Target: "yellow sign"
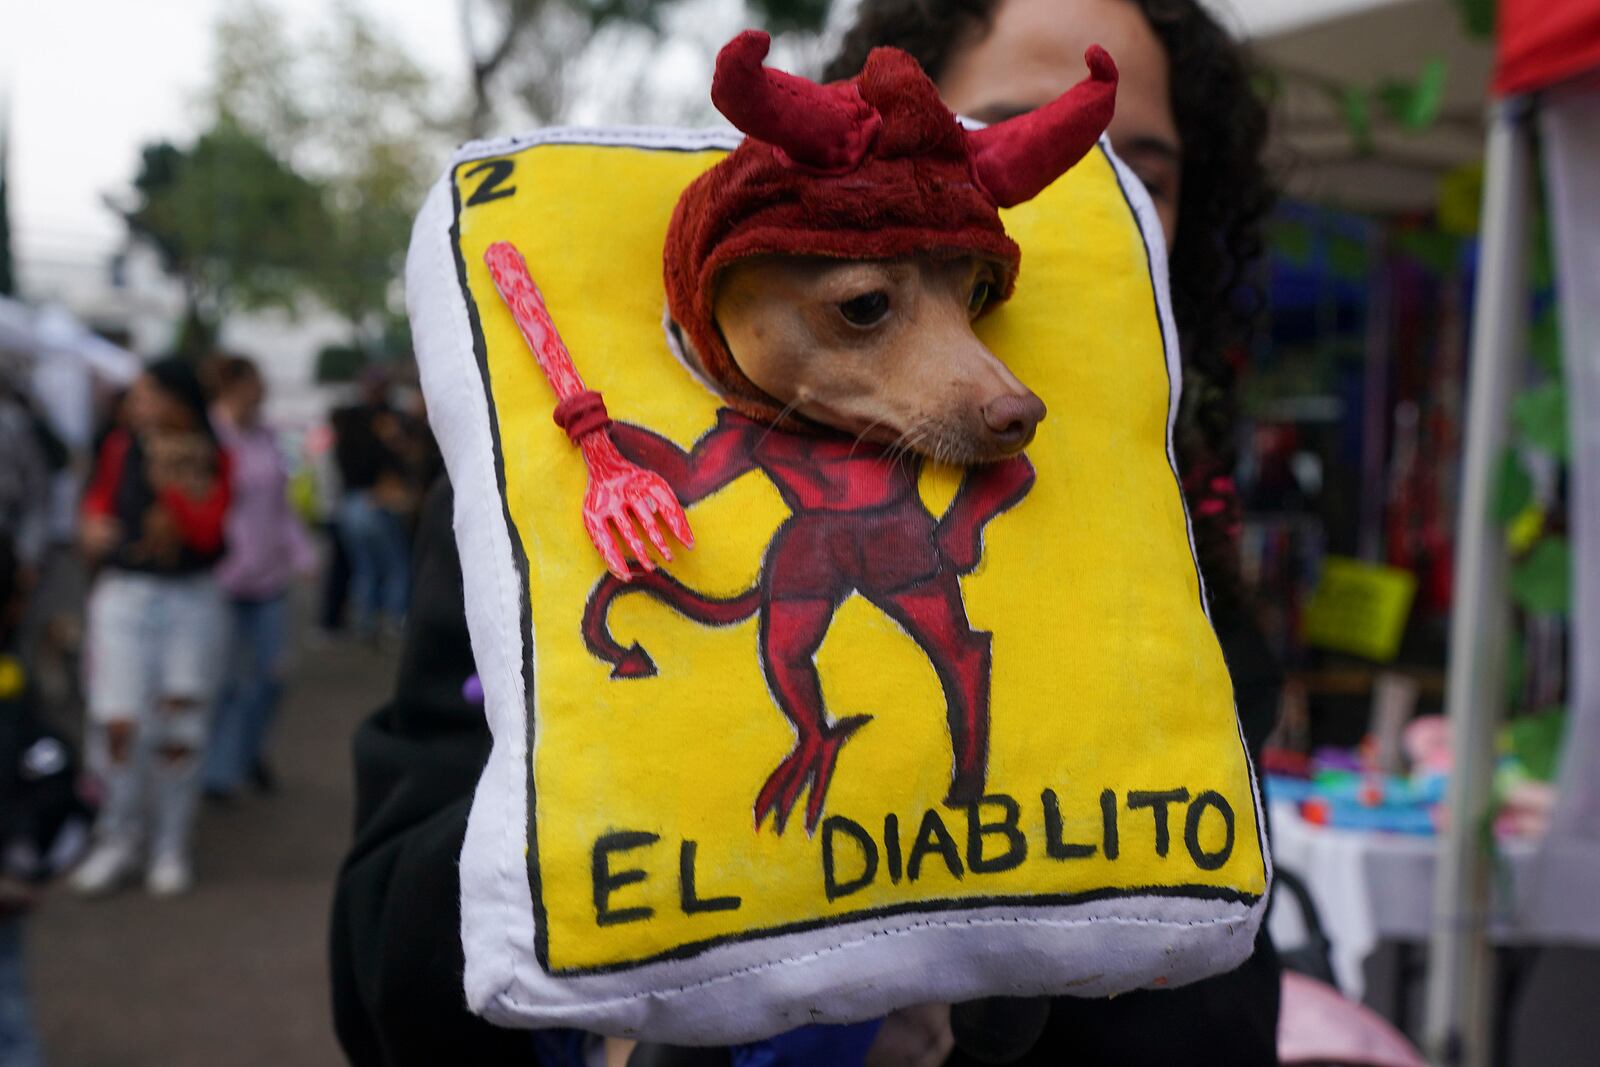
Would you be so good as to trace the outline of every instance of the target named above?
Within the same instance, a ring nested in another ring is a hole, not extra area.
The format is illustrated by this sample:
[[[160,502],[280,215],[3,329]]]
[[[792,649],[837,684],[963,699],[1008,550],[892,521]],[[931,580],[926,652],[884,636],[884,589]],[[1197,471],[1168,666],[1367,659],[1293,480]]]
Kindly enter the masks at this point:
[[[1025,253],[1016,297],[981,321],[980,335],[1050,406],[1027,461],[967,474],[822,439],[771,433],[729,413],[672,355],[663,331],[662,241],[677,192],[720,154],[595,144],[543,144],[455,169],[458,259],[492,411],[506,509],[526,572],[531,772],[528,864],[539,962],[551,974],[593,973],[697,954],[710,946],[880,915],[1045,905],[1147,894],[1254,902],[1266,882],[1251,783],[1225,664],[1205,614],[1166,437],[1173,386],[1144,245],[1109,161],[1099,151],[1006,221]],[[586,383],[605,395],[621,450],[671,472],[698,539],[664,580],[624,589],[608,578],[581,524],[585,464],[550,418],[555,399],[489,279],[483,251],[502,239],[519,246]]]
[[[1349,653],[1380,662],[1390,662],[1398,652],[1416,588],[1416,579],[1410,572],[1331,555],[1324,560],[1322,574],[1304,613],[1304,639],[1308,645]]]

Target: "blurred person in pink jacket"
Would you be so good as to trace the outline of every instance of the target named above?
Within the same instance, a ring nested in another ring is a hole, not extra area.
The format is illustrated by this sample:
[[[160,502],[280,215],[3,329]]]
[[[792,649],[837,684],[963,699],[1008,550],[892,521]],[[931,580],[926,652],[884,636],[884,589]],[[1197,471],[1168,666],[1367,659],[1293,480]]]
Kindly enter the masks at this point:
[[[216,570],[217,581],[227,599],[230,627],[226,665],[203,776],[207,797],[232,798],[247,779],[266,793],[276,785],[265,754],[268,733],[282,694],[289,649],[289,592],[295,576],[311,572],[316,561],[312,544],[289,500],[289,471],[275,433],[260,421],[265,389],[258,367],[248,358],[228,356],[218,366],[212,419],[220,440],[231,456],[234,475],[232,504],[226,519],[227,549]]]

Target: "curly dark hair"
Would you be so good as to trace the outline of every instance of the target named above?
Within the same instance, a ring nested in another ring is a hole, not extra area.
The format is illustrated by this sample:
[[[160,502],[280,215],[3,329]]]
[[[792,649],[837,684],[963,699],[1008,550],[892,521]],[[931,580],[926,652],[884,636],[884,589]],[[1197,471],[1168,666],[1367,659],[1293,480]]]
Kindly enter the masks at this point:
[[[1170,61],[1171,104],[1181,144],[1183,169],[1176,234],[1169,262],[1173,308],[1183,350],[1186,388],[1175,443],[1201,564],[1214,611],[1233,612],[1246,604],[1237,551],[1238,506],[1231,479],[1237,456],[1234,354],[1246,344],[1260,305],[1249,272],[1262,251],[1262,224],[1276,197],[1262,159],[1269,115],[1251,86],[1252,71],[1241,48],[1197,0],[1126,0],[1139,6]],[[860,71],[871,48],[889,44],[911,53],[937,83],[955,54],[984,39],[1003,0],[863,0],[835,58],[824,68],[827,81],[849,78]]]

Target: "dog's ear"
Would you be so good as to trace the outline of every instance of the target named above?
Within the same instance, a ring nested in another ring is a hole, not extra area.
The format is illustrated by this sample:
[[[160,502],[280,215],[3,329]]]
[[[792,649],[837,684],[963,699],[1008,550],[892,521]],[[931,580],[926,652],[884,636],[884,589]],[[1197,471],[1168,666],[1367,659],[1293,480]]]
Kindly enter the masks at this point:
[[[966,134],[978,176],[998,207],[1011,207],[1032,199],[1091,150],[1113,117],[1118,71],[1108,52],[1094,45],[1084,55],[1091,74],[1045,107]]]
[[[724,46],[718,56],[711,94],[714,105],[734,126],[754,139],[770,144],[795,163],[823,173],[853,170],[864,158],[883,122],[879,112],[865,101],[853,82],[824,86],[762,65],[771,43],[768,33],[748,29]]]

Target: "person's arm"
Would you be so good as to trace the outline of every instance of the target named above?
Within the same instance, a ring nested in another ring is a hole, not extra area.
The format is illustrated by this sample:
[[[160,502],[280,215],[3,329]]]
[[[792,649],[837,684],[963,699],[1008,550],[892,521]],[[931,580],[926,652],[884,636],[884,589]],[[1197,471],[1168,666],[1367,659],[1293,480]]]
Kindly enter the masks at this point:
[[[130,438],[124,430],[113,430],[106,438],[96,458],[93,473],[82,498],[81,509],[84,517],[115,517],[115,494],[126,460],[130,445]]]
[[[331,925],[332,994],[337,1035],[350,1062],[358,1067],[453,1064],[534,1064],[534,1040],[528,1033],[497,1028],[467,1011],[463,988],[464,957],[460,937],[458,865],[472,794],[492,740],[481,708],[463,697],[462,684],[475,670],[465,619],[460,564],[452,529],[452,493],[442,479],[424,502],[415,555],[412,602],[393,697],[360,726],[353,743],[356,783],[355,839],[338,875]]]
[[[131,440],[125,431],[113,430],[105,439],[96,457],[94,469],[80,505],[81,516],[80,541],[83,552],[91,560],[98,560],[114,550],[124,533],[116,513],[116,493],[126,462]]]

